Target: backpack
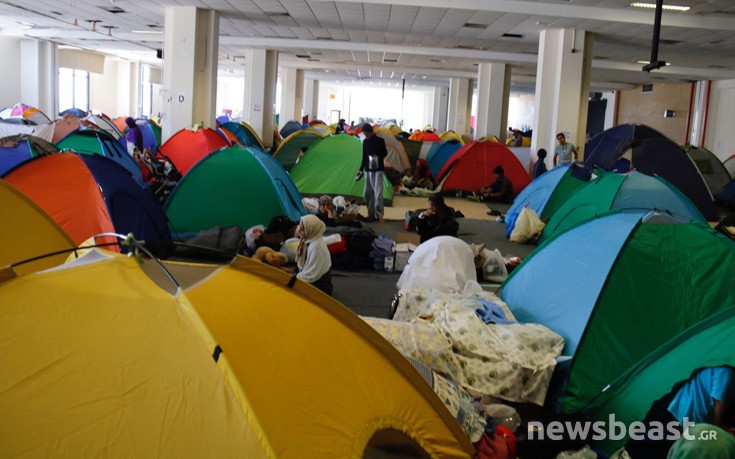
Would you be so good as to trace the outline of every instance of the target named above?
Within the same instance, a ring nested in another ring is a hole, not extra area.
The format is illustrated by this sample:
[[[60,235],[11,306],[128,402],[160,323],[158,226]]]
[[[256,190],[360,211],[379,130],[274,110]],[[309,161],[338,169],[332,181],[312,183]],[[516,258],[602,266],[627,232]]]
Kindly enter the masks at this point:
[[[364,229],[363,229],[349,233],[349,238],[347,242],[347,250],[352,254],[367,257],[371,252],[376,235],[372,230]]]

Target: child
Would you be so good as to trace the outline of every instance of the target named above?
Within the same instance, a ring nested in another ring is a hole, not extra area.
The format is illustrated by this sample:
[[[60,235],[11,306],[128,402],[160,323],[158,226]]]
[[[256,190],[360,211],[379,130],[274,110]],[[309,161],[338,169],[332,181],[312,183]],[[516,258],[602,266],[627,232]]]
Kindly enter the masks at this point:
[[[534,165],[532,178],[535,179],[547,171],[546,165],[545,163],[545,159],[547,155],[547,151],[542,148],[538,150],[537,156],[538,158]]]

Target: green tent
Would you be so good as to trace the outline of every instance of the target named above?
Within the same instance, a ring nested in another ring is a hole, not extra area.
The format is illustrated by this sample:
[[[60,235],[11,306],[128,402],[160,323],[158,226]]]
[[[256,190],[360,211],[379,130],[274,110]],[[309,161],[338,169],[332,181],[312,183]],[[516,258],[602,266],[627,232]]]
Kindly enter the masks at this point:
[[[312,146],[290,172],[291,177],[301,193],[305,195],[341,195],[346,197],[362,199],[364,194],[364,180],[354,181],[355,174],[359,170],[362,160],[362,142],[356,137],[345,134],[340,134],[335,136],[328,136]],[[392,202],[393,194],[393,188],[389,181],[384,176],[383,197],[389,206]]]
[[[696,370],[707,367],[726,366],[735,367],[735,349],[732,345],[732,338],[735,333],[735,306],[731,305],[699,322],[695,323],[680,334],[666,343],[614,381],[607,390],[592,401],[585,411],[591,417],[598,419],[607,419],[614,413],[617,420],[629,425],[644,418],[652,403],[670,392],[675,384],[688,380]],[[625,440],[614,441],[608,439],[598,445],[610,454],[623,446]]]
[[[93,129],[81,129],[73,132],[57,143],[56,146],[61,150],[71,150],[77,153],[91,155],[95,154],[104,156],[113,160],[124,167],[137,179],[142,183],[142,178],[140,167],[137,163],[124,148],[121,143],[116,140],[109,134],[106,131]]]
[[[305,147],[309,148],[323,138],[317,132],[305,130],[299,130],[288,136],[278,147],[273,155],[276,160],[288,171],[292,169],[296,162],[301,148]]]
[[[171,193],[164,205],[164,210],[169,219],[174,238],[183,239],[190,233],[216,227],[240,226],[244,230],[259,224],[267,225],[274,216],[284,215],[297,222],[306,213],[298,191],[283,168],[272,157],[256,147],[234,146],[210,153],[192,167]]]
[[[542,233],[542,241],[553,237],[584,221],[612,210],[655,210],[673,214],[704,223],[706,220],[696,206],[682,193],[675,187],[660,177],[653,177],[634,171],[626,175],[608,173],[585,184],[565,201],[552,215]]]
[[[735,243],[705,224],[653,212],[629,212],[615,211],[583,223],[542,244],[505,282],[501,297],[510,307],[519,322],[539,323],[560,334],[565,340],[565,355],[573,355],[561,400],[560,410],[569,413],[580,412],[595,420],[603,420],[595,405],[607,399],[606,393],[633,368],[666,353],[668,344],[691,328],[735,304],[735,290],[731,281],[735,276]],[[623,402],[613,405],[617,417],[640,420],[655,399],[645,400],[644,406],[630,406]],[[671,386],[682,378],[669,380],[667,374],[661,373],[658,387]]]
[[[400,141],[404,147],[405,151],[409,158],[411,165],[415,166],[417,162],[421,155],[421,153],[423,142],[416,141],[407,139],[408,138],[402,138]]]

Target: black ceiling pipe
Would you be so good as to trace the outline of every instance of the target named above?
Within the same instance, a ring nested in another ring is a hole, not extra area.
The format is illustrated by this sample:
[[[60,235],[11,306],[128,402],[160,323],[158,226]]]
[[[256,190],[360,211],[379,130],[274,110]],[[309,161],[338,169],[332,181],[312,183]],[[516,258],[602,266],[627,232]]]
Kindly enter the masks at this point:
[[[652,70],[658,69],[666,65],[666,61],[658,61],[658,53],[660,33],[663,5],[663,0],[656,0],[656,4],[654,25],[653,34],[651,56],[649,63],[642,67],[642,70],[648,72]]]

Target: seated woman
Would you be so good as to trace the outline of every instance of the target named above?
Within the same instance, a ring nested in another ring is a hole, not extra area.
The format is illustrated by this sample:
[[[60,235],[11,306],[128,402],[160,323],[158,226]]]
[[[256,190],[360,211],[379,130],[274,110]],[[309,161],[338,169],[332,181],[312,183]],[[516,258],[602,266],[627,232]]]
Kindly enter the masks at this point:
[[[459,223],[454,219],[452,209],[447,206],[441,196],[437,195],[432,195],[429,199],[429,206],[427,210],[419,213],[414,219],[414,223],[416,230],[420,236],[420,244],[436,236],[450,236],[457,237],[459,227]]]
[[[296,275],[300,280],[310,283],[331,296],[333,289],[331,279],[331,258],[327,247],[323,239],[323,235],[327,226],[319,218],[313,215],[307,215],[302,217],[296,230],[296,236],[300,238],[299,246],[297,252],[296,260],[299,271]]]
[[[482,199],[486,201],[493,201],[503,203],[512,203],[515,196],[512,181],[504,175],[504,170],[502,166],[497,166],[492,172],[496,178],[495,182],[488,186],[481,189],[480,192]]]
[[[324,222],[327,227],[336,227],[343,226],[355,228],[362,228],[362,224],[359,222],[354,220],[337,214],[335,208],[333,199],[329,195],[324,195],[319,198],[319,207],[315,215],[322,221]]]

